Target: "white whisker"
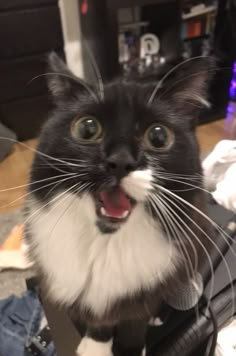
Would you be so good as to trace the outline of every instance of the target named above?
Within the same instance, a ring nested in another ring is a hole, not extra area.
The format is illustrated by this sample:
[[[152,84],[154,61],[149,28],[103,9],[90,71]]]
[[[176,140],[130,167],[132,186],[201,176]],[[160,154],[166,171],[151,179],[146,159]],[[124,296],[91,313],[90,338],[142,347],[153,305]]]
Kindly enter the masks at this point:
[[[101,100],[104,101],[105,97],[105,93],[104,86],[102,78],[101,73],[98,66],[96,61],[91,51],[90,50],[89,46],[88,46],[85,44],[88,53],[97,78],[99,86],[100,96]]]
[[[171,236],[170,231],[164,219],[160,213],[157,209],[154,201],[152,196],[149,196],[149,202],[155,211],[158,216],[159,219],[164,229],[167,233],[167,237],[170,244],[170,254],[169,252],[168,256],[167,267],[171,262],[171,261],[173,254],[173,250],[171,242]]]
[[[232,310],[234,311],[235,304],[234,301],[234,297],[233,280],[231,272],[227,262],[226,262],[225,258],[223,254],[219,248],[209,235],[192,219],[176,204],[172,201],[173,200],[168,199],[175,207],[181,211],[184,216],[194,224],[211,243],[215,248],[221,257],[223,261],[227,271],[229,277],[229,281],[231,285],[233,296],[233,303]],[[158,187],[161,191],[162,190],[173,197],[177,200],[181,200],[183,202],[188,206],[189,206],[194,210],[203,216],[208,221],[214,225],[214,222],[202,212],[194,206],[177,195],[166,189],[160,186]],[[194,234],[195,238],[202,244],[201,242],[196,235],[197,234]],[[188,226],[186,223],[186,227]],[[230,246],[232,250],[232,248],[230,245],[229,248]],[[210,267],[213,268],[213,266]],[[213,294],[213,289],[212,292]]]
[[[53,185],[57,184],[58,180],[57,182],[52,182],[42,186],[42,187],[37,188],[19,197],[13,201],[8,204],[4,205],[0,207],[1,209],[12,206],[15,203],[24,198],[36,192],[52,185]],[[69,179],[71,179],[77,176],[77,174],[74,174],[71,178],[71,174],[69,177],[63,179],[58,182],[61,183]]]
[[[236,241],[230,236],[215,222],[211,219],[204,213],[193,205],[184,199],[172,192],[170,190],[158,185],[157,188],[166,192],[169,194],[170,194],[181,202],[186,205],[193,209],[210,223],[213,227],[217,229],[224,240],[227,244],[229,248],[236,258],[236,254],[229,242],[227,241],[227,237],[231,242],[236,244]]]
[[[52,179],[63,177],[69,175],[73,175],[76,173],[68,173],[59,175],[55,176],[46,178],[41,180],[31,182],[26,184],[13,187],[5,189],[0,190],[0,193],[14,190],[18,190],[17,189],[26,187],[39,183],[44,182],[50,180],[54,180]]]
[[[70,164],[69,165],[77,167],[77,165],[73,163],[69,163],[65,161],[61,160],[63,159],[56,158],[52,156],[46,154],[36,149],[34,149],[31,147],[22,142],[18,141],[19,140],[4,137],[0,137],[0,140],[5,140],[16,143],[30,150],[31,151],[40,155],[43,157],[51,159],[57,162],[66,163]],[[63,172],[66,173],[68,172]]]
[[[189,273],[189,267],[192,273],[192,277],[194,274],[193,267],[191,263],[191,261],[189,257],[185,246],[182,245],[182,240],[180,236],[179,235],[179,231],[178,233],[177,228],[173,229],[172,227],[172,238],[176,237],[177,235],[177,239],[179,236],[179,241],[181,245],[181,249],[183,257],[183,261],[185,265],[186,269],[186,272],[190,281],[191,277]],[[156,201],[156,204],[160,203],[162,207],[162,211],[168,211],[168,214],[170,213],[169,208],[164,202],[162,198],[158,195],[158,201]],[[166,219],[168,216],[168,220],[171,227],[172,226],[174,222],[171,220],[167,214]],[[153,195],[155,194],[150,194],[151,199],[156,200],[157,196]]]
[[[150,105],[153,101],[157,93],[157,92],[162,86],[165,80],[174,72],[179,68],[188,62],[198,59],[202,58],[206,58],[206,56],[198,56],[190,58],[189,58],[179,63],[168,71],[163,77],[157,84],[152,93],[148,101],[148,105]]]
[[[182,180],[174,179],[167,177],[163,176],[165,175],[161,175],[160,174],[159,179],[164,180],[172,181],[177,183],[181,183],[181,184],[189,186],[193,189],[197,189],[207,193],[210,194],[210,191],[206,190],[206,189],[187,182],[183,182]]]
[[[198,257],[196,249],[193,243],[189,237],[187,233],[183,228],[176,220],[174,217],[175,216],[173,208],[168,204],[165,198],[166,198],[164,194],[161,194],[161,199],[164,205],[166,205],[166,207],[169,213],[171,213],[172,218],[174,219],[175,223],[180,231],[184,234],[193,251],[194,257],[194,269],[192,263],[190,259],[190,263],[192,266],[192,271],[193,275],[197,272],[198,264]],[[182,243],[182,239],[180,237],[180,239]],[[185,248],[186,250],[186,245]],[[187,254],[187,249],[186,252]]]
[[[52,199],[48,202],[42,206],[29,216],[23,223],[24,224],[25,224],[31,220],[35,215],[46,207],[57,201],[66,194],[74,189],[79,183],[78,183],[74,184],[74,185]]]
[[[188,242],[191,246],[194,254],[194,267],[193,269],[193,264],[191,262],[187,248],[178,231],[176,227],[175,232],[176,233],[172,235],[176,238],[177,238],[177,241],[181,250],[184,260],[184,262],[188,278],[190,281],[190,275],[188,269],[188,264],[186,268],[187,261],[185,261],[185,256],[187,256],[187,258],[192,274],[192,280],[194,280],[196,274],[198,269],[198,256],[196,248],[187,233],[183,228],[178,222],[174,216],[175,211],[174,211],[166,201],[165,196],[164,194],[161,194],[163,198],[162,201],[164,205],[165,203],[169,216],[170,214],[169,223],[173,225],[176,224],[180,231],[181,230]],[[195,308],[197,321],[198,319],[199,321],[199,310],[198,303]],[[213,274],[212,281],[212,289],[214,285],[214,276]],[[182,219],[177,215],[178,220],[182,223]]]
[[[39,78],[45,76],[59,76],[68,78],[76,82],[77,82],[84,87],[91,96],[92,97],[94,98],[97,103],[98,101],[98,99],[94,91],[90,88],[88,84],[81,79],[72,75],[67,74],[58,72],[47,72],[49,73],[44,73],[36,76],[29,81],[26,85],[28,86],[29,85],[34,81]]]
[[[94,184],[90,182],[86,183],[85,183],[80,186],[78,185],[80,184],[79,182],[73,191],[73,193],[76,193],[75,195],[74,199],[71,199],[73,200],[69,202],[69,204],[66,209],[65,208],[61,215],[60,214],[50,234],[51,236],[53,233],[53,232],[61,218],[63,217],[66,212],[74,202],[77,197],[78,196],[76,194],[78,194],[83,190],[88,188],[89,187],[90,187]],[[58,203],[56,205],[58,208],[58,205],[64,201],[69,196],[66,196]],[[51,209],[50,213],[51,215],[51,213],[55,207]],[[48,214],[45,215],[45,216],[46,217]]]

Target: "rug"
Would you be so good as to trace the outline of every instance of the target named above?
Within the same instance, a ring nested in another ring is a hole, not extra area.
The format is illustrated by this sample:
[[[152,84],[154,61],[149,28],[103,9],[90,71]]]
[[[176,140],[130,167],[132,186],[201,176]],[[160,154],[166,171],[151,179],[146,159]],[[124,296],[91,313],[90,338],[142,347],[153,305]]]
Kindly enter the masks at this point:
[[[12,294],[15,294],[19,296],[26,290],[25,279],[30,277],[34,274],[32,270],[23,271],[9,270],[0,272],[0,299],[3,299],[7,297]],[[23,222],[23,214],[22,209],[18,209],[8,214],[0,214],[0,244],[2,244],[8,235],[14,227],[18,224]]]

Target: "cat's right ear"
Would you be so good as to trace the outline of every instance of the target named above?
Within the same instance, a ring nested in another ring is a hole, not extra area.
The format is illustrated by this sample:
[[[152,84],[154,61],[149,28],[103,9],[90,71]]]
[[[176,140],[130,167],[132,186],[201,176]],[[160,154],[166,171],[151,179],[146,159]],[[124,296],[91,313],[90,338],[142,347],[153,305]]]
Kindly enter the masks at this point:
[[[91,95],[95,96],[92,90],[87,83],[75,76],[68,68],[62,59],[54,52],[51,52],[48,57],[49,71],[47,74],[48,79],[47,81],[49,90],[54,97],[55,101],[59,101],[66,100],[76,97],[80,94],[84,92]]]

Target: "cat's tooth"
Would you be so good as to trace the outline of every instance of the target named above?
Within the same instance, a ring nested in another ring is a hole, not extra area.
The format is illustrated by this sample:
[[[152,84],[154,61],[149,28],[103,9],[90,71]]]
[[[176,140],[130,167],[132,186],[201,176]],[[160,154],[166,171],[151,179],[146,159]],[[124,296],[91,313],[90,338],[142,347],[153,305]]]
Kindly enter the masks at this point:
[[[100,214],[106,217],[113,217],[113,216],[108,214],[103,206],[102,208],[101,206],[100,212],[102,213]],[[127,211],[123,211],[125,212],[119,217],[116,218],[120,219],[124,219],[128,216],[129,212],[128,209]]]
[[[100,211],[103,216],[107,216],[107,214],[104,207],[101,207]]]
[[[126,211],[122,214],[122,218],[126,218],[128,216],[129,212],[128,210]]]

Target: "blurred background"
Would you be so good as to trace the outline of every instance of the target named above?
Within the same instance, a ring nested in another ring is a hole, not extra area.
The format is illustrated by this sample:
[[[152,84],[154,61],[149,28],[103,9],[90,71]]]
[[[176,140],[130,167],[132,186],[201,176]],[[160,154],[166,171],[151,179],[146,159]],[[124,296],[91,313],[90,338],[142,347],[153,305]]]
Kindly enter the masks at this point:
[[[200,125],[223,118],[227,112],[232,113],[234,105],[228,106],[228,101],[236,99],[236,20],[236,2],[232,0],[118,0],[102,0],[96,1],[84,0],[1,0],[0,8],[0,122],[15,133],[20,141],[37,137],[43,122],[47,117],[51,105],[46,84],[46,77],[41,75],[47,72],[46,58],[49,52],[53,50],[66,60],[69,66],[76,74],[95,84],[96,76],[93,64],[95,58],[103,80],[111,79],[119,74],[126,76],[136,74],[141,77],[149,74],[158,78],[180,61],[196,56],[217,55],[219,68],[210,89],[211,108],[203,113],[199,121]]]

